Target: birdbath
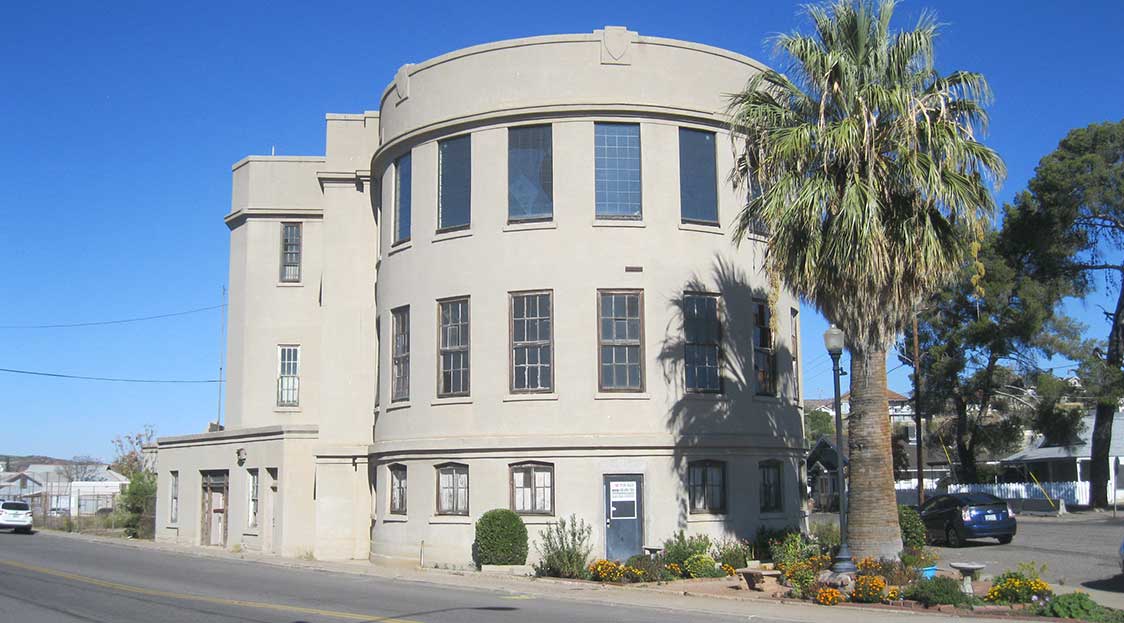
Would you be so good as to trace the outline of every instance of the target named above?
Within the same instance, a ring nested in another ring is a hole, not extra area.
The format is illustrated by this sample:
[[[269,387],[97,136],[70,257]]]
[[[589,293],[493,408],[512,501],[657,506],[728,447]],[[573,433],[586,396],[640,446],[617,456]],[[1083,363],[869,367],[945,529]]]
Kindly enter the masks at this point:
[[[962,585],[961,589],[963,593],[970,595],[974,594],[972,586],[972,578],[975,573],[985,568],[985,564],[975,563],[962,563],[952,562],[949,566],[961,573],[962,577]]]

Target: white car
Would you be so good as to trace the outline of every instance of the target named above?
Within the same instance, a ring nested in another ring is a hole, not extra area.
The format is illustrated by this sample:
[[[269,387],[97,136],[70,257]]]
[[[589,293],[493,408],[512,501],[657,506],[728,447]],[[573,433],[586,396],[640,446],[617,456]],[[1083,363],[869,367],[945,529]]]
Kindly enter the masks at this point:
[[[0,529],[11,529],[15,531],[30,534],[33,526],[32,513],[27,502],[9,501],[5,501],[0,504]]]

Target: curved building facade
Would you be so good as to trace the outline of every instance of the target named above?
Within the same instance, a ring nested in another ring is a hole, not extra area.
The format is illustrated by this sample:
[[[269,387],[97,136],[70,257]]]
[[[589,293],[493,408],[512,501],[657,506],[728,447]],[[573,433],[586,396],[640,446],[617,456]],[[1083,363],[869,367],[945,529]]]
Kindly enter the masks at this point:
[[[263,294],[246,305],[277,295],[301,297],[302,321],[279,317],[278,324],[309,326],[301,351],[300,393],[314,403],[295,414],[271,403],[285,397],[284,357],[294,357],[285,328],[262,337],[252,312],[236,320],[235,259],[254,265],[254,253],[232,243],[231,380],[259,378],[254,388],[230,389],[228,436],[238,435],[235,421],[285,428],[312,449],[288,469],[310,462],[312,491],[293,491],[284,503],[299,504],[311,492],[308,518],[319,557],[350,557],[367,547],[373,560],[404,564],[470,565],[475,520],[488,509],[509,508],[522,515],[534,542],[543,528],[573,514],[592,526],[593,556],[622,559],[679,531],[751,538],[759,527],[799,524],[804,512],[798,301],[761,270],[765,239],[755,236],[735,246],[730,231],[742,201],[725,179],[734,162],[724,117],[724,95],[740,88],[761,65],[738,54],[698,44],[648,37],[617,27],[590,34],[537,37],[472,47],[400,69],[381,97],[379,114],[329,118],[328,155],[316,169],[322,204],[306,225],[308,264],[321,271],[319,288]],[[256,209],[278,237],[284,274],[285,214],[266,220],[264,206],[236,207],[228,219],[237,238]],[[215,445],[203,435],[161,441],[160,458],[190,446]],[[278,250],[266,240],[260,262],[274,268]],[[176,472],[201,470],[183,453]],[[254,391],[263,396],[261,406],[248,404]]]

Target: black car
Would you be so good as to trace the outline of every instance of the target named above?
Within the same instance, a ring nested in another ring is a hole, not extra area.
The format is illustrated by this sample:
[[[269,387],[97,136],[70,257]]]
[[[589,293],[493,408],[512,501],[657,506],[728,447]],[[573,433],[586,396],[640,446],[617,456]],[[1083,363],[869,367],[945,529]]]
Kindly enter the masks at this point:
[[[921,519],[925,526],[928,539],[932,542],[944,540],[949,547],[960,547],[966,538],[996,538],[1000,544],[1010,543],[1017,531],[1017,522],[1014,514],[1004,500],[988,493],[954,493],[935,496],[926,501],[919,509]]]

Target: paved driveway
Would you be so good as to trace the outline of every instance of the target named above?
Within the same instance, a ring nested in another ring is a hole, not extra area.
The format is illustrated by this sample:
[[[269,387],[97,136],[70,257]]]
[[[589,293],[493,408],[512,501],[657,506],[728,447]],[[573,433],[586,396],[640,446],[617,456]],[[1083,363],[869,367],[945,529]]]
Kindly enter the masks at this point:
[[[978,562],[986,564],[985,574],[994,575],[1028,561],[1046,565],[1045,578],[1061,592],[1079,589],[1089,592],[1102,604],[1124,609],[1124,577],[1121,573],[1118,551],[1124,536],[1124,511],[1114,520],[1111,513],[1080,512],[1057,518],[1018,516],[1018,533],[1010,545],[998,545],[994,539],[970,540],[967,546],[956,549],[939,546],[935,548],[941,558],[940,566],[945,567],[948,562]]]

